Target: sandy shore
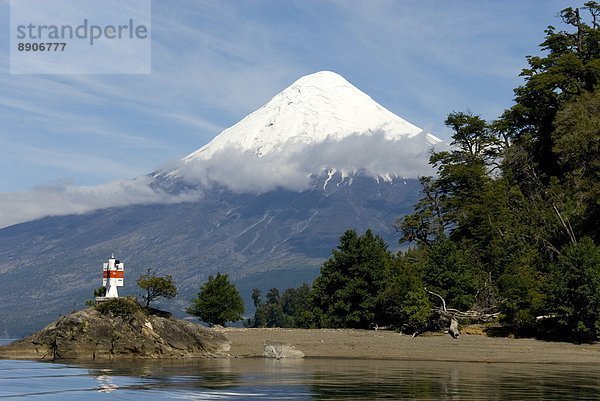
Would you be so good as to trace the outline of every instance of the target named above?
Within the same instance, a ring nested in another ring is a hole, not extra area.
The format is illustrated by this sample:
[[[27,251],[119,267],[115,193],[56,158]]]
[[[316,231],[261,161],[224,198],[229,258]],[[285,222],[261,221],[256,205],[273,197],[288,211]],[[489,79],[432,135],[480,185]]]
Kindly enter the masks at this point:
[[[268,340],[285,342],[304,352],[307,357],[334,358],[358,358],[441,361],[488,362],[533,363],[575,363],[596,364],[600,362],[600,344],[586,345],[542,341],[530,339],[494,338],[481,335],[463,335],[456,341],[449,336],[441,334],[419,336],[414,338],[391,331],[373,331],[341,329],[322,329],[314,330],[292,329],[262,329],[224,328],[218,330],[225,334],[231,341],[230,357],[254,357],[262,355],[264,341]]]

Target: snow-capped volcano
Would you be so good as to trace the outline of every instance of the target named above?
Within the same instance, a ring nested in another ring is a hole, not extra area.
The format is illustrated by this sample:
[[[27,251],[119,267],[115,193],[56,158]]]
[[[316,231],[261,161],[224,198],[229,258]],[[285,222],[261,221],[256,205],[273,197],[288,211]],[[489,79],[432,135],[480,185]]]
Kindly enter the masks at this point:
[[[431,173],[428,160],[431,147],[441,142],[438,138],[392,113],[338,74],[327,70],[302,77],[274,97],[266,104],[217,136],[209,143],[181,160],[171,171],[161,174],[167,178],[180,178],[205,184],[216,183],[223,184],[235,190],[268,190],[276,188],[305,189],[310,185],[311,177],[329,175],[337,172],[344,178],[360,173],[387,180],[396,177],[414,177]]]
[[[77,192],[69,198],[60,198],[41,192],[40,199],[51,199],[51,203],[61,205],[70,198],[77,214],[49,217],[0,229],[0,317],[0,332],[21,335],[47,325],[53,316],[73,310],[73,299],[85,300],[99,284],[97,264],[113,252],[126,256],[131,270],[140,274],[150,267],[161,274],[173,274],[181,295],[175,310],[182,310],[208,275],[220,272],[229,274],[250,304],[250,292],[259,284],[263,289],[296,287],[315,278],[322,262],[339,243],[339,238],[349,227],[363,233],[368,227],[391,244],[397,243],[398,234],[393,227],[394,221],[413,210],[422,188],[416,176],[433,172],[428,169],[429,149],[439,140],[390,112],[335,73],[321,72],[300,79],[264,106],[218,136],[209,144],[169,168],[130,182]],[[64,265],[77,265],[78,278],[70,286],[63,286]],[[79,205],[87,196],[99,210],[84,212]],[[124,198],[127,204],[105,204]],[[129,293],[135,292],[134,283],[130,280]],[[27,203],[13,202],[26,208]],[[58,290],[48,293],[49,286]]]
[[[395,115],[358,89],[337,73],[326,71],[322,71],[302,77],[274,97],[271,101],[221,133],[208,144],[185,158],[187,161],[197,158],[209,158],[219,151],[229,147],[251,152],[259,157],[278,150],[287,145],[312,145],[328,140],[338,141],[352,134],[364,135],[382,132],[385,139],[395,141],[412,137],[424,132],[420,128]],[[438,138],[430,135],[425,138],[432,144],[440,142]]]

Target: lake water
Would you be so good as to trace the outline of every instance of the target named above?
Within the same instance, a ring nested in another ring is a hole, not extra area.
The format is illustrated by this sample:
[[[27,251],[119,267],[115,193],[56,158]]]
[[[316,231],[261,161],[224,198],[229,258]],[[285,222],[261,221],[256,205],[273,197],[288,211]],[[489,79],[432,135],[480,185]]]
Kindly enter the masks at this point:
[[[332,359],[270,360],[258,359],[220,359],[185,361],[148,361],[101,363],[48,363],[25,361],[0,360],[0,399],[17,400],[262,400],[381,400],[385,399],[482,400],[600,400],[600,366],[568,365],[469,363]]]

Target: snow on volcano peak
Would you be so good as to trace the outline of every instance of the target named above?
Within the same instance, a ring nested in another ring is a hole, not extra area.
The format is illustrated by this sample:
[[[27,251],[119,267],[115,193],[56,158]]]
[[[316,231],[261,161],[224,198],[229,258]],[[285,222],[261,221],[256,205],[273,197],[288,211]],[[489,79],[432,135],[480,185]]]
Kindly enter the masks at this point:
[[[230,148],[251,153],[258,157],[280,150],[288,145],[313,145],[328,140],[340,140],[351,135],[367,135],[380,131],[387,140],[397,140],[417,136],[422,130],[387,110],[338,74],[328,71],[322,71],[302,77],[274,97],[266,104],[231,127],[223,131],[208,144],[185,158],[184,163],[197,159],[209,159],[217,152]]]
[[[428,162],[431,148],[442,141],[390,112],[335,72],[323,71],[302,77],[274,97],[269,102],[217,136],[208,144],[180,161],[168,171],[157,172],[154,176],[165,177],[165,182],[174,182],[180,179],[193,185],[209,186],[219,184],[241,192],[268,191],[277,188],[303,190],[311,186],[314,178],[335,170],[342,180],[358,174],[382,179],[386,182],[401,177],[413,178],[434,173]],[[324,186],[332,180],[332,175]]]

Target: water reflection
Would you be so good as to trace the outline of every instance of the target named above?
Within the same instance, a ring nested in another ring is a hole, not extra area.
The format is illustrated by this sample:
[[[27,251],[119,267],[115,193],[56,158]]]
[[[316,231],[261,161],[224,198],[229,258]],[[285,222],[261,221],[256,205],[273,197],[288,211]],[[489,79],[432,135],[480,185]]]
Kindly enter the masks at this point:
[[[450,400],[472,399],[493,400],[504,399],[567,400],[600,399],[600,371],[596,366],[574,365],[564,366],[556,365],[500,364],[436,362],[371,362],[361,367],[354,364],[354,361],[348,361],[346,365],[333,374],[327,369],[316,373],[311,387],[316,399],[323,400],[346,399],[427,399]]]
[[[302,394],[311,399],[323,400],[344,399],[388,399],[392,398],[456,400],[465,398],[492,399],[597,399],[600,388],[600,370],[596,367],[581,365],[539,365],[437,362],[308,359],[304,360],[286,360],[246,359],[236,360],[222,359],[179,362],[171,361],[147,361],[132,363],[121,362],[112,364],[112,374],[132,376],[137,376],[146,380],[145,389],[198,390],[252,389],[255,397],[265,392],[259,389],[294,388],[298,395]],[[90,374],[99,377],[105,376],[105,369],[91,369]]]
[[[97,390],[99,392],[105,393],[109,393],[114,391],[118,389],[119,387],[112,382],[112,376],[104,375],[97,375],[99,376],[95,376],[95,378],[99,383]]]
[[[89,374],[99,381],[109,383],[109,378],[116,376],[136,377],[140,378],[139,388],[163,389],[202,388],[217,389],[240,386],[241,382],[240,377],[231,366],[230,359],[217,359],[215,360],[151,360],[79,363],[77,366],[88,369]],[[116,386],[110,382],[112,387]]]
[[[470,399],[487,400],[511,399],[528,400],[591,400],[600,398],[600,368],[594,365],[552,365],[397,361],[311,359],[299,360],[238,359],[214,359],[210,360],[164,361],[153,360],[62,364],[30,362],[0,361],[0,398],[27,399],[43,396],[43,400],[102,399],[110,392],[112,398],[133,400],[174,399],[194,400],[205,399],[228,399],[347,400],[420,399],[456,400]]]

